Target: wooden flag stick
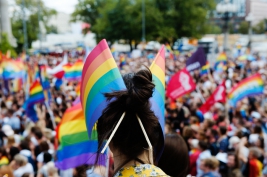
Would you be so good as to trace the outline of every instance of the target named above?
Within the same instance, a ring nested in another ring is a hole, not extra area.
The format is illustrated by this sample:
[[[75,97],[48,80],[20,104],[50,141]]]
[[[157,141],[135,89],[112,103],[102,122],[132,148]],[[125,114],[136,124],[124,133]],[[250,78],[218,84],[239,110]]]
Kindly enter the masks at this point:
[[[144,135],[148,144],[149,148],[149,159],[151,164],[153,165],[153,148],[149,139],[143,125],[139,116],[137,115],[136,114],[139,123],[143,132]]]
[[[101,152],[103,154],[108,146],[113,137],[117,130],[122,121],[125,116],[125,112],[124,112],[118,122],[110,136],[104,147]]]

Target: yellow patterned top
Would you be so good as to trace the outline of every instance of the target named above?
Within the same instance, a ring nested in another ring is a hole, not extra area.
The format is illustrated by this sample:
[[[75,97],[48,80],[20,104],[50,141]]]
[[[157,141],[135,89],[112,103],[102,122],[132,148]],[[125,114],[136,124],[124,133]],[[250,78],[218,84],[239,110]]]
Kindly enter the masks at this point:
[[[139,164],[141,165],[127,167],[123,168],[117,172],[114,176],[115,177],[168,177],[161,169],[153,165],[147,164]]]

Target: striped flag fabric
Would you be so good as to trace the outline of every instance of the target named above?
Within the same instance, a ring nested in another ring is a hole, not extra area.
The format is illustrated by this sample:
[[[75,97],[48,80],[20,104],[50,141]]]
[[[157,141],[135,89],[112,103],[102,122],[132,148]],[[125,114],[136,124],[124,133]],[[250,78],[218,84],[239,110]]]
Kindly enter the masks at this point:
[[[56,156],[57,156],[56,167],[62,170],[64,170],[77,167],[85,164],[90,165],[94,165],[96,161],[97,155],[95,152],[97,152],[98,148],[96,125],[93,126],[92,134],[90,140],[89,138],[86,127],[84,114],[83,114],[81,102],[66,110],[64,114],[60,124],[57,130],[57,134],[60,145],[57,151]],[[99,156],[98,165],[106,166],[106,154],[102,154]]]
[[[207,61],[207,64],[203,66],[202,66],[200,74],[202,76],[207,75],[209,71],[210,67],[209,63]]]
[[[164,47],[163,45],[152,63],[150,67],[150,69],[152,73],[152,79],[155,85],[155,89],[152,97],[150,101],[152,105],[151,107],[155,114],[159,119],[160,125],[161,123],[162,130],[164,130],[165,118],[164,119],[165,101],[165,52]]]
[[[30,92],[28,100],[27,99],[28,106],[35,105],[33,104],[44,102],[45,100],[45,98],[42,86],[39,80],[35,80],[33,84],[32,84],[30,88]]]
[[[76,61],[73,65],[71,64],[67,64],[63,66],[63,69],[65,73],[64,76],[65,79],[69,81],[79,80],[81,79],[83,66],[84,65],[82,59],[81,61],[80,59]]]
[[[105,39],[103,39],[91,52],[88,56],[84,65],[82,73],[81,88],[81,95],[80,97],[86,120],[86,124],[88,132],[90,137],[92,129],[95,123],[100,117],[103,111],[106,107],[108,103],[106,99],[102,93],[107,93],[120,90],[125,90],[126,88],[122,77]]]

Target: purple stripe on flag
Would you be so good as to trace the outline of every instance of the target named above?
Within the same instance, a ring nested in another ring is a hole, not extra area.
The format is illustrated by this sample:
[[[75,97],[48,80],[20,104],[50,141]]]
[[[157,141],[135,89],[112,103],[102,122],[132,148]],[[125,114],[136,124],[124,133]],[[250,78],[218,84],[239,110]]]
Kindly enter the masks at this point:
[[[94,165],[95,163],[96,157],[97,159],[97,154],[95,153],[85,153],[87,154],[82,154],[78,156],[73,157],[65,159],[62,161],[58,162],[58,161],[55,163],[57,168],[62,169],[60,170],[65,170],[87,164],[88,165]],[[106,154],[100,154],[98,162],[98,165],[106,166],[106,161],[107,159]]]

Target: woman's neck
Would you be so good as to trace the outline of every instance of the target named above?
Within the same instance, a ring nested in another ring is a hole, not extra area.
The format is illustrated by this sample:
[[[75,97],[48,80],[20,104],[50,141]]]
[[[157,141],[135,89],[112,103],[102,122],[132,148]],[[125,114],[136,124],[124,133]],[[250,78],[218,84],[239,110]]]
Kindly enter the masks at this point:
[[[141,163],[135,160],[137,159],[129,159],[124,155],[117,151],[113,153],[114,163],[114,169],[117,171],[124,167],[134,166],[135,165]],[[148,153],[149,155],[148,151],[144,151],[142,154],[137,157],[135,157],[143,162],[144,163],[149,164],[152,162],[149,162],[149,158]],[[131,161],[128,161],[129,160]]]

